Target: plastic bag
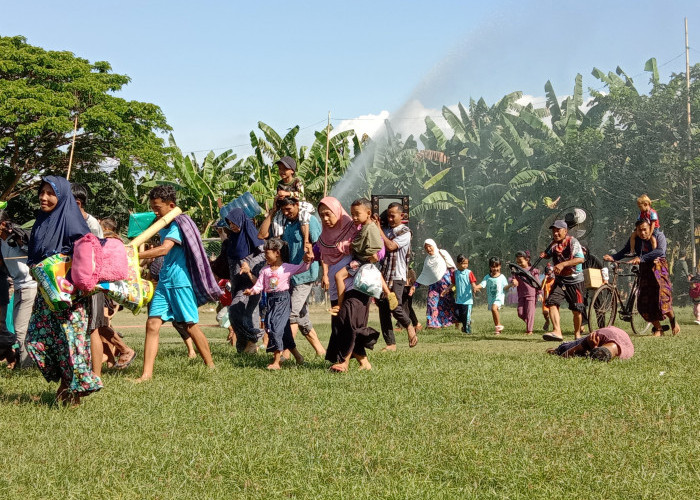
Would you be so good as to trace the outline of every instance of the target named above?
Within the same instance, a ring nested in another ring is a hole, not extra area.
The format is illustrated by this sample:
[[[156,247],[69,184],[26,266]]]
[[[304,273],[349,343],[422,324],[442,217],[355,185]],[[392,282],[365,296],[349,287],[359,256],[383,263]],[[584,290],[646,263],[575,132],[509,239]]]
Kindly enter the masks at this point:
[[[363,264],[357,271],[354,278],[353,288],[365,294],[373,297],[379,299],[382,293],[382,275],[378,268],[371,264]]]
[[[72,260],[71,256],[62,254],[56,254],[45,259],[31,268],[31,274],[37,282],[39,290],[50,310],[55,311],[65,310],[71,307],[74,295],[77,291],[73,284],[66,278],[71,268]]]

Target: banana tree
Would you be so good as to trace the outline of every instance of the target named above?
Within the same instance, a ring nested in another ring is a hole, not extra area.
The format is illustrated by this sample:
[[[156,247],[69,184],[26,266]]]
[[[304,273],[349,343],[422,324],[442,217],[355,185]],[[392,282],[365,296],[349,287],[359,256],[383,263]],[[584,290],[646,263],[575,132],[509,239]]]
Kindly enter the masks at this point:
[[[174,152],[171,157],[171,168],[163,175],[153,180],[142,183],[143,188],[151,188],[157,185],[171,185],[178,193],[179,203],[196,222],[202,234],[206,234],[211,226],[219,217],[217,200],[237,193],[245,183],[245,170],[241,171],[242,162],[234,163],[237,157],[230,149],[218,155],[212,151],[207,154],[200,165],[194,154],[184,155],[178,147],[172,135],[169,138],[170,145]]]

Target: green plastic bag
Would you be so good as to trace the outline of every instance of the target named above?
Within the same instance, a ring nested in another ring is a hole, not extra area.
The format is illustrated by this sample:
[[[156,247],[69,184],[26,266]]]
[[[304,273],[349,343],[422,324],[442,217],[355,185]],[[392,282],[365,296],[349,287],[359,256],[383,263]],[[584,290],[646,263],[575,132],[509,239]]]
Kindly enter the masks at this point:
[[[130,213],[127,237],[130,239],[134,238],[144,232],[155,220],[156,216],[154,212],[145,212],[141,213]]]

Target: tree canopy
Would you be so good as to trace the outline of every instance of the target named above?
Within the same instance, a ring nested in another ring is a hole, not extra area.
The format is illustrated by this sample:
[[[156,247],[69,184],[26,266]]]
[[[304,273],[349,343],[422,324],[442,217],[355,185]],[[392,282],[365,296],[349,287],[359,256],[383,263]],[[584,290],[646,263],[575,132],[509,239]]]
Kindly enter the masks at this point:
[[[27,190],[35,187],[39,176],[47,172],[65,174],[68,164],[69,152],[76,116],[78,123],[73,162],[73,168],[83,171],[95,171],[105,166],[116,168],[120,177],[126,178],[132,169],[162,170],[166,167],[167,158],[164,140],[159,134],[170,130],[162,111],[154,104],[126,100],[113,95],[131,81],[128,76],[112,73],[109,63],[102,61],[92,63],[65,51],[49,51],[28,44],[24,36],[0,37],[0,157],[0,199],[10,199]]]

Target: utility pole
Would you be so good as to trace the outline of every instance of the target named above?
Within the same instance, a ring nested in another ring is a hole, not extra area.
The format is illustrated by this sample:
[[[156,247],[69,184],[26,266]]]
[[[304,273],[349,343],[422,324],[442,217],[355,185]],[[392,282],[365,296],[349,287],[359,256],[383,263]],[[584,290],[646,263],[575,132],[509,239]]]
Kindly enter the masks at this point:
[[[72,164],[76,139],[78,123],[78,116],[76,113],[74,123],[74,128],[70,152],[69,161],[66,177],[68,181],[70,178]]]
[[[687,17],[685,19],[686,73],[687,105],[687,157],[689,161],[692,157],[692,148],[691,143],[692,139],[691,126],[691,106],[690,83],[689,49],[688,26]],[[695,225],[694,209],[693,178],[692,169],[689,173],[688,186],[689,184],[689,204],[690,218],[691,238],[692,260],[692,269],[695,273],[696,265]]]
[[[329,109],[328,115],[327,130],[326,128],[327,136],[326,147],[325,162],[325,166],[324,189],[324,197],[328,196],[327,195],[328,181],[328,167],[329,153],[330,131],[330,121],[331,113]]]

